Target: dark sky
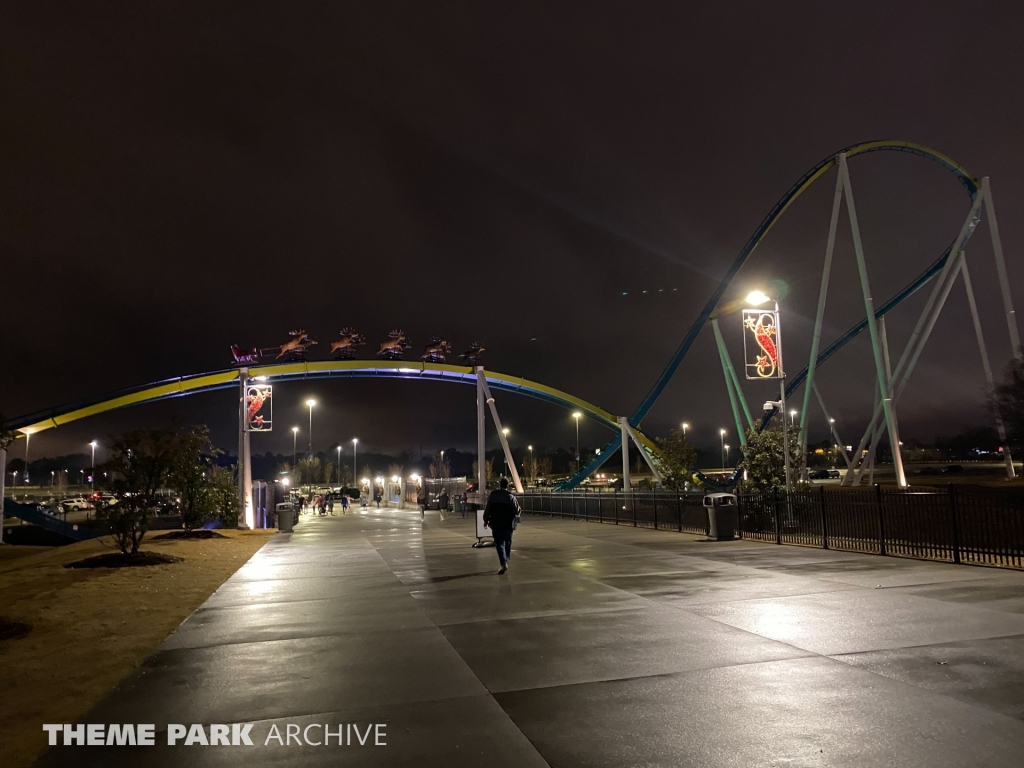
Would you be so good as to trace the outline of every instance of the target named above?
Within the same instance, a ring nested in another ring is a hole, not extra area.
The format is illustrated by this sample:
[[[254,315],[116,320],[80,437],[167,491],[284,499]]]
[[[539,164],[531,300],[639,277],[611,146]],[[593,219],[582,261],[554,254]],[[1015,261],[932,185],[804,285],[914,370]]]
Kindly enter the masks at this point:
[[[321,342],[317,358],[342,326],[356,326],[375,347],[392,327],[406,330],[417,352],[432,334],[446,335],[458,349],[477,339],[487,343],[486,365],[570,391],[620,414],[631,412],[663,367],[731,260],[775,201],[809,166],[848,144],[880,137],[928,144],[992,181],[1015,298],[1023,303],[1024,98],[1024,11],[1019,3],[511,3],[117,3],[9,2],[0,7],[0,249],[3,267],[0,408],[10,416],[156,379],[227,367],[229,344],[278,345],[290,328],[303,327]],[[376,450],[472,444],[473,389],[411,382],[357,381],[282,385],[276,393],[278,432],[254,441],[254,450],[291,451],[290,424],[305,424],[303,398],[317,396],[316,447],[357,435]],[[957,232],[970,202],[961,186],[937,165],[910,156],[875,154],[850,161],[874,293],[879,301],[893,294],[936,257]],[[984,422],[984,383],[962,288],[957,287],[899,409],[904,434],[926,440]],[[757,252],[730,297],[773,279],[787,285],[784,313],[789,370],[805,365],[835,172],[797,202]],[[733,428],[710,329],[699,340],[643,427],[655,435],[686,418],[698,444],[716,445],[718,427]],[[176,414],[210,423],[223,446],[233,446],[234,395],[217,393],[127,411],[38,435],[32,453],[81,451],[88,439]],[[822,389],[849,443],[863,427],[872,396],[869,346],[863,338],[821,369]],[[519,441],[571,445],[573,420],[560,409],[505,395],[498,403]],[[984,225],[968,249],[994,364],[1001,369],[1010,356]],[[846,222],[841,227],[825,336],[829,341],[863,315]],[[924,300],[919,296],[888,318],[894,348],[900,349]],[[738,359],[739,320],[726,318],[722,324]],[[584,445],[604,442],[604,429],[584,424]],[[755,408],[771,393],[765,385],[746,388]],[[817,410],[812,439],[827,434]]]

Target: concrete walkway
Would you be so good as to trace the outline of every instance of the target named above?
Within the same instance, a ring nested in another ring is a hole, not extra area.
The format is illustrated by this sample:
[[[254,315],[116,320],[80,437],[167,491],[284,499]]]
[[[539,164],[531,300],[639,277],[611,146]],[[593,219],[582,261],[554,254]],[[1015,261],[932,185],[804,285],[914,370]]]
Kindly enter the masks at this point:
[[[277,535],[84,719],[88,723],[156,723],[158,745],[165,743],[167,724],[252,722],[254,747],[55,748],[41,759],[41,766],[112,765],[115,760],[143,766],[490,766],[858,766],[1015,766],[1024,765],[1024,573],[745,542],[711,543],[681,534],[529,517],[516,535],[510,572],[497,577],[494,549],[472,550],[472,521],[396,510],[373,510],[345,517],[303,518],[293,535]],[[273,723],[285,734],[287,724],[387,723],[387,746],[263,746]]]

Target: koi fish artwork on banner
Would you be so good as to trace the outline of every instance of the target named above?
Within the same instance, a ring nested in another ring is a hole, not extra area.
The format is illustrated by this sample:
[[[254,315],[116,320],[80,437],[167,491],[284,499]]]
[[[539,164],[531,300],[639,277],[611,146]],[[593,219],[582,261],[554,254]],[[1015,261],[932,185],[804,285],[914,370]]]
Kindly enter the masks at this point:
[[[246,431],[252,432],[259,431],[272,431],[272,386],[267,384],[246,385],[246,416],[245,425]]]
[[[777,379],[782,377],[782,369],[781,354],[779,342],[778,314],[775,310],[743,309],[742,316],[744,335],[744,365],[747,380],[756,380]]]

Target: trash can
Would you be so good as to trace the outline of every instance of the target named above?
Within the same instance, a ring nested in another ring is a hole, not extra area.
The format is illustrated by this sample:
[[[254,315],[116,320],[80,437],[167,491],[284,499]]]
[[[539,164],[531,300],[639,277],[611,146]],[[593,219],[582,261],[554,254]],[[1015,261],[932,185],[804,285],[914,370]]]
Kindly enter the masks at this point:
[[[277,527],[280,532],[292,532],[295,520],[296,513],[296,509],[295,505],[289,502],[283,502],[276,505],[275,510],[277,518]]]
[[[463,512],[462,505],[461,497],[455,496],[453,500],[453,513],[457,514],[461,514]]]
[[[735,539],[738,526],[738,506],[736,494],[727,493],[714,493],[703,496],[703,504],[708,513],[709,531],[709,538],[718,541],[726,541]]]

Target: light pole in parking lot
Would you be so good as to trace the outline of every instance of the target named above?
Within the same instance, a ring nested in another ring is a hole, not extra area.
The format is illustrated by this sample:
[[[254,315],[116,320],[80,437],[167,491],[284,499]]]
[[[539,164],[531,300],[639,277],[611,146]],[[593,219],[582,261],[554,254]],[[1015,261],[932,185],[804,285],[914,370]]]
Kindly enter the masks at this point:
[[[95,452],[98,444],[96,440],[90,441],[90,445],[92,452],[90,475],[90,491],[94,491],[95,479]]]
[[[341,484],[341,457],[342,445],[339,443],[337,446],[337,459],[338,479],[339,487]]]
[[[726,459],[724,438],[726,434],[726,430],[724,429],[720,429],[721,446],[722,460],[722,464],[724,470],[726,467]]]
[[[353,446],[353,483],[356,483],[356,478],[358,477],[357,468],[357,450],[358,438],[352,438]]]

